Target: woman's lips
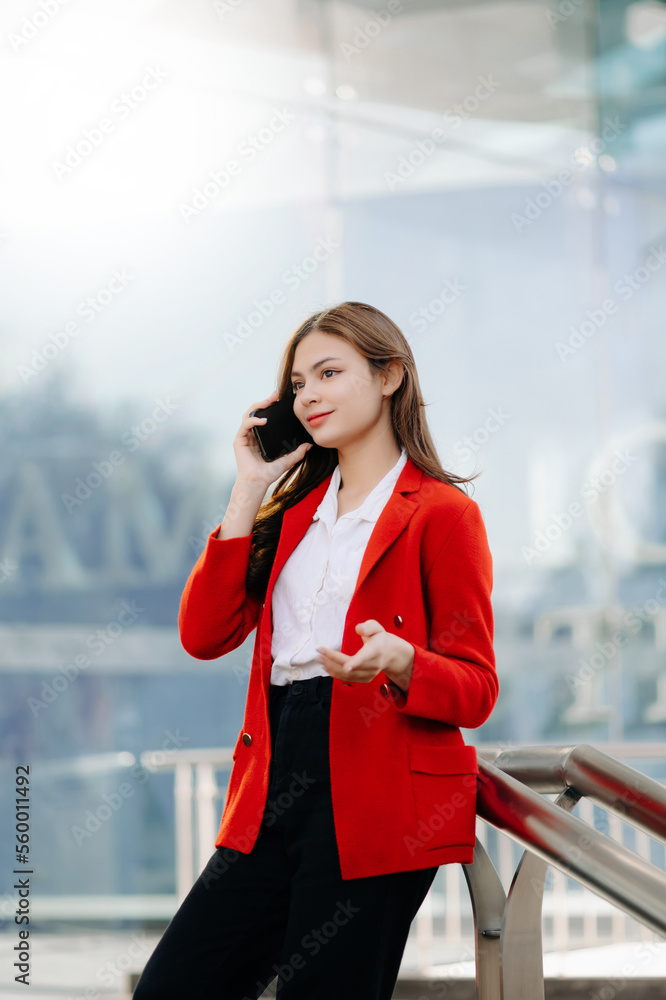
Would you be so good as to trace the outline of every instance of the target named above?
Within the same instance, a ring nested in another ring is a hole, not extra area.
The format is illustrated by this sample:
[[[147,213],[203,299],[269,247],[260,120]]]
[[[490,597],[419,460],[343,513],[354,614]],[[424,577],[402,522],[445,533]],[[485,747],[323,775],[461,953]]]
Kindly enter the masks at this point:
[[[328,412],[312,418],[308,420],[309,427],[316,426],[320,424],[332,411]]]

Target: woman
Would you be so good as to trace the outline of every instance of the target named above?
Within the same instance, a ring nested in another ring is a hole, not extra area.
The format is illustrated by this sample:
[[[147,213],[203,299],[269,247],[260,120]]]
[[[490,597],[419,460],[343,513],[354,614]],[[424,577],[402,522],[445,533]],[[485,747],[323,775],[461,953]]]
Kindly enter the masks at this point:
[[[480,508],[457,483],[471,482],[442,470],[427,425],[413,356],[405,336],[385,314],[364,303],[346,302],[310,316],[293,334],[283,353],[278,390],[247,409],[233,444],[239,472],[223,522],[211,533],[183,591],[179,617],[181,643],[192,656],[210,660],[234,650],[257,628],[243,724],[237,739],[216,850],[158,944],[134,993],[137,1000],[254,1000],[277,975],[280,1000],[387,1000],[392,996],[411,923],[442,864],[472,862],[475,839],[476,751],[464,743],[459,727],[478,728],[491,713],[499,692],[493,647],[492,562]],[[252,429],[263,421],[249,412],[292,394],[295,413],[314,440],[269,463],[261,458]]]

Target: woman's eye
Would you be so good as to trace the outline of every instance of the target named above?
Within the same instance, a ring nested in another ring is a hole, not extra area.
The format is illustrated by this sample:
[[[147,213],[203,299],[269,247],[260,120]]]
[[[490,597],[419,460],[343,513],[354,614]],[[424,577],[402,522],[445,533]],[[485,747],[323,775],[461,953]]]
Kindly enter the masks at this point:
[[[299,386],[303,384],[300,382],[292,382],[292,392],[295,394],[297,391]],[[330,369],[324,369],[321,374],[324,375],[328,373],[336,374],[338,370]]]

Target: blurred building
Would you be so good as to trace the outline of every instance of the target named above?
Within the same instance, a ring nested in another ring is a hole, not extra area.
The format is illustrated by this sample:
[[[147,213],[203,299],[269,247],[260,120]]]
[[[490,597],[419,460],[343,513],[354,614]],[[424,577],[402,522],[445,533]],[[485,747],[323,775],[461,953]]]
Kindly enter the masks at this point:
[[[31,762],[40,819],[34,835],[36,893],[55,896],[174,894],[173,778],[140,770],[142,752],[233,745],[242,716],[253,641],[217,661],[194,661],[180,646],[176,625],[180,593],[209,532],[221,521],[235,476],[231,440],[250,401],[268,395],[285,338],[309,312],[344,298],[371,302],[396,319],[411,343],[442,464],[461,475],[484,471],[469,492],[481,505],[494,558],[497,659],[502,691],[495,713],[469,740],[500,744],[663,741],[666,731],[666,344],[663,333],[666,263],[666,3],[618,0],[394,2],[378,10],[370,3],[246,0],[189,5],[150,0],[139,5],[71,5],[38,26],[16,2],[1,15],[12,50],[5,72],[20,96],[0,113],[11,151],[1,171],[3,323],[0,332],[0,631],[2,788],[9,797],[14,764]],[[9,845],[10,812],[4,811],[0,826]]]

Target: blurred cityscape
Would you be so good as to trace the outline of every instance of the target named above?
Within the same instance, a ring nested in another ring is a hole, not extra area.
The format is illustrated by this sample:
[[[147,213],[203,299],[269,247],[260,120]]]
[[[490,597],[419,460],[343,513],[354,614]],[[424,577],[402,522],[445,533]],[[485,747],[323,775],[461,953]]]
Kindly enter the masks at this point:
[[[180,595],[208,535],[222,520],[236,474],[232,444],[242,413],[272,390],[285,339],[308,314],[343,299],[371,302],[397,321],[412,346],[430,425],[443,467],[461,475],[483,472],[467,490],[481,506],[494,559],[493,599],[500,700],[484,727],[464,734],[468,742],[496,746],[592,743],[666,782],[666,535],[666,4],[660,0],[401,0],[382,7],[334,0],[120,1],[113,5],[7,1],[0,15],[7,43],[1,70],[13,95],[0,110],[8,151],[0,170],[0,685],[0,833],[0,950],[8,958],[15,930],[14,781],[18,765],[30,765],[33,917],[36,934],[59,935],[42,966],[43,989],[81,990],[88,975],[107,997],[122,993],[119,968],[104,980],[102,959],[72,958],[79,952],[122,956],[125,970],[143,965],[149,946],[130,951],[134,934],[158,935],[207,850],[222,807],[227,771],[215,755],[234,744],[243,713],[254,638],[218,661],[198,661],[184,653],[176,630]],[[550,894],[543,914],[547,946],[560,953],[612,940],[630,948],[635,929],[567,885],[568,898]],[[441,964],[468,959],[472,915],[456,874],[441,869],[433,911]],[[185,868],[176,802],[208,802],[207,822],[194,826]],[[520,854],[488,830],[489,850],[506,875]],[[642,841],[635,849],[664,869],[663,847]],[[19,991],[9,963],[1,965],[0,996]],[[613,833],[607,816],[594,807],[587,821]],[[81,972],[69,981],[57,962]]]

